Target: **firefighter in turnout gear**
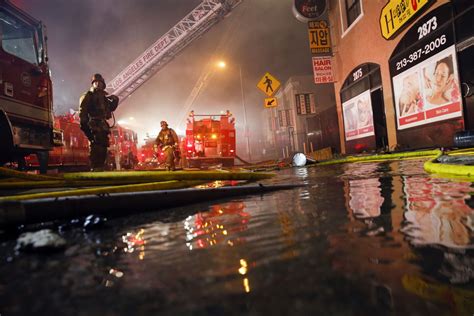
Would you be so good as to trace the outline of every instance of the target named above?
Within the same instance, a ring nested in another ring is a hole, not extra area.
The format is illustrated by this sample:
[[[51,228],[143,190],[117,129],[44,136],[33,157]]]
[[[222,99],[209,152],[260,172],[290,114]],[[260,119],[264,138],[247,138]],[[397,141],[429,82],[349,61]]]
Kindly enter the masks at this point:
[[[175,170],[175,150],[177,149],[179,142],[178,136],[174,130],[168,127],[167,121],[161,121],[160,123],[161,127],[161,131],[156,139],[156,143],[163,151],[165,155],[166,161],[166,166],[167,170]]]
[[[109,141],[110,127],[107,121],[112,117],[112,113],[117,108],[119,100],[117,96],[113,95],[108,95],[105,90],[106,84],[101,74],[94,74],[92,78],[91,87],[89,91],[82,95],[80,99],[80,108],[79,112],[81,129],[90,141],[90,162],[92,171],[104,171],[105,163],[107,156],[107,149],[109,145]]]

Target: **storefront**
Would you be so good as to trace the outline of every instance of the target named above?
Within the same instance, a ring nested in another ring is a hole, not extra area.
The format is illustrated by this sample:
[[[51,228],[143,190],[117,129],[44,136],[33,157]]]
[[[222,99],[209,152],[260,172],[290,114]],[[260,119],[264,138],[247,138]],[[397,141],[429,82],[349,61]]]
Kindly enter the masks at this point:
[[[365,63],[354,68],[344,81],[340,94],[343,118],[346,153],[354,153],[363,151],[378,150],[388,147],[386,118],[385,118],[382,83],[381,78],[380,66],[373,63]]]
[[[442,5],[428,12],[414,24],[410,28],[401,39],[388,60],[392,87],[393,104],[396,122],[396,134],[399,147],[404,148],[445,147],[453,145],[453,137],[456,132],[466,129],[474,129],[474,102],[473,98],[474,66],[474,31],[472,27],[474,12],[472,1],[458,0]]]

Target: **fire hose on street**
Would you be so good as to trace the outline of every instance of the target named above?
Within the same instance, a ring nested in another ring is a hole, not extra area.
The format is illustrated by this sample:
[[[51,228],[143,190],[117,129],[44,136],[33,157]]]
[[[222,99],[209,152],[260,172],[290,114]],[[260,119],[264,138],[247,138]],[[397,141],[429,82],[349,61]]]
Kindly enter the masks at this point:
[[[474,151],[471,147],[470,149],[465,149],[452,151],[444,153],[440,153],[437,157],[431,159],[424,163],[424,170],[429,173],[436,174],[444,177],[468,179],[473,182],[474,174]]]
[[[381,154],[358,156],[350,156],[343,158],[339,159],[335,159],[327,161],[319,162],[315,164],[316,166],[338,164],[342,163],[365,162],[373,162],[393,160],[408,159],[416,159],[424,157],[436,157],[443,152],[439,149],[435,149],[431,150],[427,150],[406,152],[385,154]]]
[[[262,194],[278,190],[292,189],[303,186],[298,184],[278,185],[260,185],[253,185],[200,189],[193,188],[174,190],[158,190],[143,192],[136,192],[101,194],[92,194],[81,196],[56,197],[22,200],[4,201],[0,202],[0,228],[13,225],[33,223],[85,216],[92,214],[115,216],[148,211],[153,211],[195,203],[246,195]]]

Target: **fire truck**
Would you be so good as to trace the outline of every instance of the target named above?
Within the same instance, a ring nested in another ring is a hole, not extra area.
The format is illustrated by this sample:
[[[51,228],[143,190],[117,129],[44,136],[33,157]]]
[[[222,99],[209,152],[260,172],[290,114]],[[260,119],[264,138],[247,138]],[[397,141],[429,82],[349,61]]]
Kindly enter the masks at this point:
[[[89,141],[80,127],[79,120],[77,113],[73,113],[54,117],[54,127],[63,133],[63,145],[55,147],[49,154],[47,162],[47,168],[52,169],[59,169],[63,171],[76,171],[89,170],[90,166],[89,156],[90,146]],[[137,134],[133,130],[117,125],[112,128],[109,137],[110,143],[108,151],[107,163],[108,169],[134,169],[138,162],[137,155]],[[36,169],[41,168],[38,159],[35,155],[30,155],[26,157],[26,167],[29,169]]]
[[[16,7],[7,0],[0,0],[0,36],[2,43],[0,50],[0,164],[14,159],[24,161],[23,157],[36,153],[44,168],[48,160],[49,151],[56,145],[63,146],[63,133],[55,129],[52,107],[52,87],[48,64],[45,29],[43,24]],[[190,43],[199,38],[213,26],[227,16],[227,15],[244,0],[203,0],[200,4],[146,50],[109,83],[113,93],[123,101],[186,48]]]
[[[61,131],[63,135],[63,139],[62,146],[58,146],[48,153],[47,168],[51,169],[72,170],[76,171],[87,170],[90,168],[89,163],[89,142],[87,138],[80,128],[79,121],[76,115],[72,114],[65,115],[57,116],[54,119],[54,125],[56,129]],[[26,157],[26,167],[29,169],[36,169],[41,168],[40,164],[36,155],[30,155]]]
[[[36,154],[43,165],[47,162],[48,152],[56,145],[62,145],[62,135],[60,131],[54,129],[52,94],[52,85],[48,63],[46,40],[46,28],[42,23],[16,7],[9,0],[0,0],[0,37],[1,41],[0,52],[0,164],[17,160],[24,163],[24,157],[32,153]]]
[[[225,114],[213,115],[196,115],[192,110],[187,121],[186,135],[184,140],[185,148],[185,157],[188,167],[195,167],[199,168],[203,165],[216,164],[220,163],[224,166],[228,167],[234,165],[234,158],[236,157],[235,120],[228,110]]]
[[[108,154],[108,165],[110,169],[134,169],[138,162],[138,151],[137,146],[138,140],[137,133],[130,129],[117,124],[117,125],[112,128],[110,136],[109,135],[110,142]]]

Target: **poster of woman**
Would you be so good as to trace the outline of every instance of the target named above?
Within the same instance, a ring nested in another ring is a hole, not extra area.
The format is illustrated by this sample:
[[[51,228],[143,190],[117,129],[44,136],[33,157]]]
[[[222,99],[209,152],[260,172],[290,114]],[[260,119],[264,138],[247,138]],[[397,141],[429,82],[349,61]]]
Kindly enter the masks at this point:
[[[422,112],[424,108],[424,104],[421,92],[420,76],[418,71],[413,71],[415,72],[409,73],[405,76],[401,77],[393,84],[397,86],[396,92],[397,112],[401,118],[410,115]]]
[[[346,140],[350,140],[374,135],[373,116],[370,94],[370,90],[367,90],[362,93],[343,103],[343,107],[344,123]]]
[[[456,102],[459,102],[461,98],[458,79],[455,73],[452,54],[445,57],[442,57],[423,68],[424,86],[425,97],[427,108],[431,108]]]
[[[397,117],[398,128],[399,130],[462,116],[461,96],[457,66],[455,47],[451,46],[443,50],[431,57],[415,65],[403,72],[392,78],[395,102],[395,106]]]

